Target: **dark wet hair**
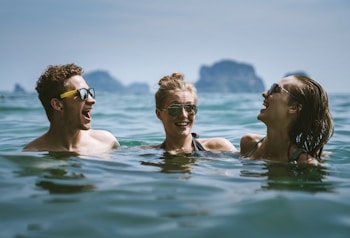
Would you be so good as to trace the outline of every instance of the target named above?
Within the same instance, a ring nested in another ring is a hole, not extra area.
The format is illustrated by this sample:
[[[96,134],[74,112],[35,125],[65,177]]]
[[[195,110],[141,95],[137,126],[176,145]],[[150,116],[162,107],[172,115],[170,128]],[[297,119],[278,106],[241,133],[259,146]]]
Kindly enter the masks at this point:
[[[301,109],[298,112],[297,118],[290,128],[289,133],[290,140],[295,143],[300,147],[307,151],[307,153],[317,159],[321,158],[322,151],[324,146],[332,136],[334,132],[334,123],[330,112],[328,98],[327,94],[318,82],[306,76],[300,75],[292,75],[304,84],[300,87],[292,85],[287,89],[290,93],[289,102],[290,105],[294,104],[301,105]]]
[[[81,67],[74,64],[68,64],[64,65],[49,65],[46,70],[39,78],[36,85],[36,91],[38,92],[38,96],[44,108],[49,121],[51,121],[52,113],[53,113],[53,109],[51,105],[51,99],[58,97],[58,95],[66,91],[65,86],[66,81],[73,76],[80,75],[80,77],[83,73],[83,69]]]
[[[161,109],[164,107],[164,103],[169,94],[173,93],[173,92],[178,90],[191,92],[194,96],[195,102],[196,105],[197,103],[197,91],[193,84],[188,82],[184,81],[184,75],[180,73],[174,73],[168,76],[165,76],[158,81],[159,88],[155,94],[156,109],[157,108]]]

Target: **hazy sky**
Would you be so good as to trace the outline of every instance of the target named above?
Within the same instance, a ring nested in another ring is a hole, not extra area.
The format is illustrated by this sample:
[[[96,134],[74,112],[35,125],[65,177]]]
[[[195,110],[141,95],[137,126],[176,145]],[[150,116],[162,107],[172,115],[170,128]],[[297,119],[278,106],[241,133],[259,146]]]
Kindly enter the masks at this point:
[[[57,64],[75,63],[83,67],[86,72],[100,69],[105,70],[126,85],[132,82],[148,82],[152,89],[161,77],[176,71],[184,72],[187,81],[196,82],[199,77],[199,70],[202,65],[209,66],[223,59],[229,59],[253,65],[257,75],[264,80],[266,87],[278,80],[286,73],[291,71],[302,70],[321,83],[328,92],[350,92],[350,1],[346,0],[188,0],[63,0],[56,1],[44,0],[1,0],[0,5],[0,62],[1,76],[0,91],[12,91],[15,83],[19,83],[29,91],[34,90],[36,80],[48,65]]]

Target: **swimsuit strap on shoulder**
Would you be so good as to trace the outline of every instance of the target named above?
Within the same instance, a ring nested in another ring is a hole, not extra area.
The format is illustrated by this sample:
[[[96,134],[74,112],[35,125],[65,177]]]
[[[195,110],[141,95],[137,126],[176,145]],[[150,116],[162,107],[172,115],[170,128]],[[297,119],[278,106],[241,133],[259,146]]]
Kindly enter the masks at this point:
[[[199,141],[196,140],[197,137],[198,139],[198,135],[195,133],[191,133],[192,135],[192,142],[194,146],[195,151],[206,151],[202,145],[201,145]]]
[[[303,148],[297,148],[294,153],[290,156],[289,161],[289,162],[293,162],[298,160],[299,155],[304,151]]]
[[[250,157],[256,149],[258,144],[262,142],[265,138],[266,137],[263,137],[255,143],[250,149],[248,152],[248,153],[245,154],[244,157]]]

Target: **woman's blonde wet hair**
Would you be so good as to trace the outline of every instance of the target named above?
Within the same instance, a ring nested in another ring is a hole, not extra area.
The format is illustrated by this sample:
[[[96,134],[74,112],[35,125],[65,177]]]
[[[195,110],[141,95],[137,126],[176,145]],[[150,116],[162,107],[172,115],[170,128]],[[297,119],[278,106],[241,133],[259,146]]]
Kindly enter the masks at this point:
[[[194,97],[195,104],[197,104],[197,91],[193,84],[185,81],[184,79],[184,75],[182,73],[176,72],[164,77],[160,79],[158,83],[159,87],[159,88],[155,94],[155,96],[156,108],[161,109],[163,109],[165,101],[169,95],[176,91],[187,91],[191,93]]]

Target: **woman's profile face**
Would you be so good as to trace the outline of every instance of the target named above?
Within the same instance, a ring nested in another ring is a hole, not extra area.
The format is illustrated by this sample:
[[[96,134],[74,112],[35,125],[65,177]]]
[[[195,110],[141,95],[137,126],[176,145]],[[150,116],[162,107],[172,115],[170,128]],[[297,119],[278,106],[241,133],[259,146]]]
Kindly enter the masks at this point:
[[[302,83],[296,77],[292,76],[288,76],[275,83],[275,87],[272,87],[268,90],[263,93],[264,100],[263,102],[263,106],[257,118],[265,123],[265,124],[275,126],[281,127],[288,124],[291,119],[292,121],[293,117],[295,111],[293,105],[290,105],[290,97],[293,96],[290,90],[293,87],[301,87]]]

